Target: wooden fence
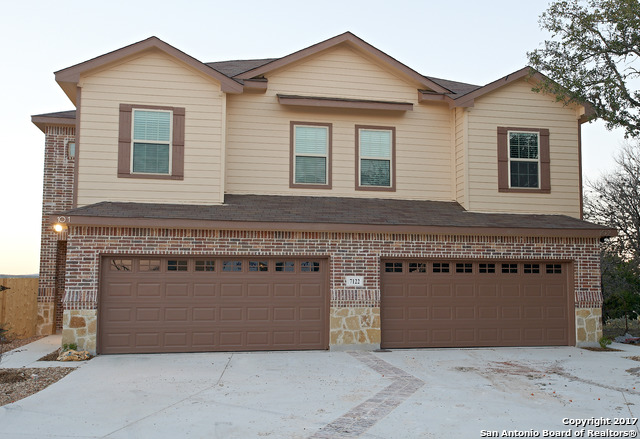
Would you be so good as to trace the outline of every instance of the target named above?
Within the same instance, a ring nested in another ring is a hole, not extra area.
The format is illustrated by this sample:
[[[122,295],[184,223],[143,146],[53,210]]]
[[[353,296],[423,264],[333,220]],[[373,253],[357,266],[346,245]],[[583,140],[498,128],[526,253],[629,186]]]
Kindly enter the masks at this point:
[[[34,336],[36,332],[38,279],[36,278],[0,278],[0,286],[5,287],[0,289],[0,309],[0,322],[5,328],[9,330],[9,334],[18,338],[26,338]]]

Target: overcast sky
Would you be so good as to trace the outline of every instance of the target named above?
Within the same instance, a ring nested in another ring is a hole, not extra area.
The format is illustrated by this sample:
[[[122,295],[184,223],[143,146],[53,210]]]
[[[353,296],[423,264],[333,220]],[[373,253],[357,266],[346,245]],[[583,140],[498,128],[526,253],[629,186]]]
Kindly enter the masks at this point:
[[[0,179],[3,188],[0,206],[0,274],[29,274],[38,272],[44,135],[30,120],[30,115],[74,109],[73,105],[55,82],[53,72],[87,60],[154,35],[203,62],[283,56],[349,30],[387,54],[425,75],[483,85],[521,68],[527,64],[526,52],[537,48],[547,36],[538,26],[538,16],[549,6],[546,0],[519,1],[499,0],[445,2],[429,0],[403,1],[375,1],[325,0],[321,2],[286,1],[164,1],[112,0],[108,2],[31,0],[5,2],[0,6],[1,82],[0,90],[2,139],[0,145]],[[623,140],[621,132],[607,132],[600,122],[583,126],[583,163],[585,177],[593,179],[612,166],[611,158]]]

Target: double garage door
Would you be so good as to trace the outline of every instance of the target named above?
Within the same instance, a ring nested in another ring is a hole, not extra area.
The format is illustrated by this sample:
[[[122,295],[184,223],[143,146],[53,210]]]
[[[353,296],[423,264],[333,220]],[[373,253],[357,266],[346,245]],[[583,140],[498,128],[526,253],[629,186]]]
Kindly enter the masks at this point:
[[[463,261],[390,260],[382,262],[381,329],[381,347],[386,348],[446,347],[502,346],[544,346],[573,344],[573,302],[570,294],[568,264],[548,261],[532,262],[507,261],[501,262]]]
[[[100,353],[132,353],[320,349],[328,349],[328,306],[326,261],[322,259],[251,258],[131,257],[104,257],[103,261],[99,308],[98,349]]]
[[[99,306],[98,349],[100,353],[131,353],[325,349],[329,346],[329,294],[327,260],[311,258],[218,257],[212,258],[176,257],[117,257],[103,257]],[[568,264],[562,262],[383,260],[381,264],[381,348],[504,346],[544,346],[573,344],[573,305]]]

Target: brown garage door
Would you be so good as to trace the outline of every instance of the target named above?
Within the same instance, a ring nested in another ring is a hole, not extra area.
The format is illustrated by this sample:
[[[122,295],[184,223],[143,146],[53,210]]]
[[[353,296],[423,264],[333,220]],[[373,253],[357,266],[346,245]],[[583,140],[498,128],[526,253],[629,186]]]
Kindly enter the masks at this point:
[[[99,306],[98,349],[100,353],[129,353],[325,349],[328,345],[326,277],[326,262],[321,259],[300,259],[240,258],[236,257],[220,258],[158,257],[135,258],[119,256],[103,258]]]
[[[569,315],[573,305],[568,293],[568,264],[554,262],[519,262],[437,261],[382,261],[381,334],[381,346],[385,348],[498,346],[531,346],[568,345],[573,342],[571,332],[573,317]]]

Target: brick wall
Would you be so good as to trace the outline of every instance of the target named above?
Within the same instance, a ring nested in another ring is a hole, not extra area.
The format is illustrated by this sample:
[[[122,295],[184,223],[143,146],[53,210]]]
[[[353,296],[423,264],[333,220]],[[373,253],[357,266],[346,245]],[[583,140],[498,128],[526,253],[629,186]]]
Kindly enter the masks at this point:
[[[38,333],[43,335],[62,328],[62,317],[61,310],[64,285],[56,275],[58,268],[56,263],[60,249],[58,241],[66,239],[66,233],[59,234],[53,231],[49,222],[48,216],[55,213],[73,208],[74,159],[68,157],[67,144],[75,141],[75,127],[47,126],[45,132],[45,151],[41,237],[40,263],[38,299],[39,307]],[[57,307],[59,316],[55,316],[51,313],[54,303]],[[47,319],[44,318],[44,310],[47,310]]]
[[[97,309],[98,271],[101,254],[106,254],[255,255],[301,255],[330,257],[330,290],[332,307],[378,307],[380,299],[380,258],[393,257],[517,259],[550,259],[574,261],[575,304],[577,308],[592,308],[601,306],[598,240],[593,238],[492,237],[474,236],[308,232],[268,232],[98,227],[71,227],[68,240],[65,309]],[[355,289],[344,287],[344,277],[351,275],[364,276],[364,287]]]

